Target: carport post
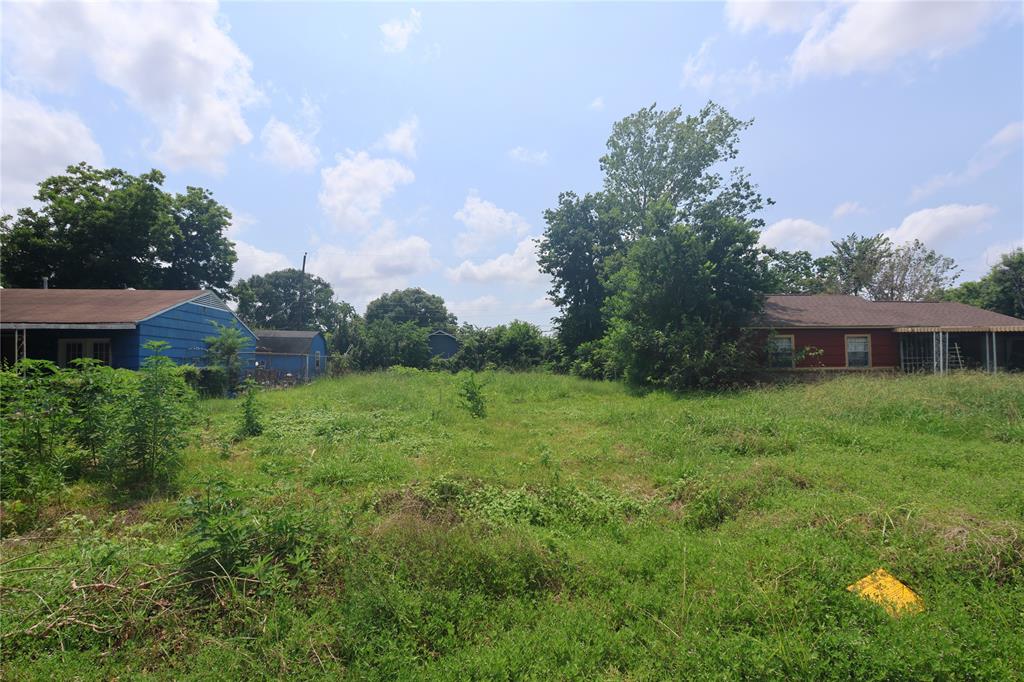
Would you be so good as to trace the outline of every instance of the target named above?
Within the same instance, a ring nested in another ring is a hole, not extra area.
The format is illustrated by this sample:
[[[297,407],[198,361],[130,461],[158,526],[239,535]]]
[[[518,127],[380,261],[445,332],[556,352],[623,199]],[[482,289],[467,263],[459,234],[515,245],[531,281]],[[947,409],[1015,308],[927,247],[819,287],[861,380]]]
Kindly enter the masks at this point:
[[[998,372],[998,352],[996,332],[992,330],[991,334],[992,338],[992,373],[995,374]]]

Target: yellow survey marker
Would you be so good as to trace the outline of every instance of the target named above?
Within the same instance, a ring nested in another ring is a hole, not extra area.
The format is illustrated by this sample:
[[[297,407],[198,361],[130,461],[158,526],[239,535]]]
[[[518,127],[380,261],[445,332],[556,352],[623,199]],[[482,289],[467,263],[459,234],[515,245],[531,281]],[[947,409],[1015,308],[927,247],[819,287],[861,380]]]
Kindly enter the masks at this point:
[[[923,610],[924,606],[920,597],[908,587],[885,570],[881,568],[848,586],[847,590],[858,593],[863,598],[882,604],[889,614],[893,616],[898,616],[904,613],[915,613]]]

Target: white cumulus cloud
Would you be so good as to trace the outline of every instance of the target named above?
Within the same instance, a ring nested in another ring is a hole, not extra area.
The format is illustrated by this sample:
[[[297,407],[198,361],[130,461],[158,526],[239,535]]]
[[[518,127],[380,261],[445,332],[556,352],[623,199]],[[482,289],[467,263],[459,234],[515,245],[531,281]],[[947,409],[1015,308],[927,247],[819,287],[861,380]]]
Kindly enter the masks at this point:
[[[418,141],[419,127],[418,117],[412,116],[399,124],[396,129],[385,134],[382,139],[378,142],[378,146],[396,154],[400,154],[410,159],[416,159],[416,146]]]
[[[1016,121],[1006,125],[986,142],[970,160],[963,170],[955,173],[951,172],[933,177],[923,184],[914,188],[911,194],[911,201],[916,201],[949,187],[960,186],[978,178],[999,166],[1002,161],[1011,155],[1021,151],[1024,140],[1024,122]]]
[[[225,157],[236,147],[250,142],[253,136],[243,117],[243,109],[263,98],[251,76],[252,63],[228,34],[215,3],[135,3],[91,2],[87,3],[16,3],[5,6],[3,38],[10,51],[10,67],[25,84],[54,89],[69,88],[86,68],[91,70],[99,80],[122,93],[130,105],[145,115],[158,131],[159,141],[152,155],[173,169],[189,167],[223,173]]]
[[[594,98],[591,102],[589,106],[590,109],[598,111],[605,109],[605,103],[603,97],[599,96]]]
[[[313,142],[310,136],[272,117],[263,129],[260,136],[264,146],[263,157],[272,163],[286,170],[295,170],[312,171],[319,158],[319,150]]]
[[[94,165],[103,165],[104,157],[89,128],[76,113],[51,109],[31,98],[17,96],[5,90],[2,93],[2,118],[0,122],[0,212],[13,214],[17,209],[29,205],[40,181],[52,175],[62,172],[69,165],[84,161]]]
[[[776,222],[768,226],[761,234],[759,242],[764,246],[791,251],[802,250],[809,251],[816,256],[826,250],[830,239],[830,234],[828,229],[809,220],[797,218],[787,218]]]
[[[235,281],[248,278],[253,275],[261,275],[274,271],[291,267],[289,259],[283,254],[277,252],[262,250],[244,241],[234,240],[235,248],[238,259],[235,265],[234,272]]]
[[[421,26],[421,13],[415,9],[411,9],[406,19],[393,19],[379,26],[382,35],[381,44],[385,52],[402,52],[407,48],[412,36],[420,32]]]
[[[397,186],[410,183],[416,178],[411,170],[396,160],[374,158],[364,151],[355,152],[350,150],[336,157],[336,164],[321,170],[321,189],[319,195],[320,206],[338,228],[347,230],[364,231],[371,227],[373,219],[380,214],[383,201],[394,192]]]
[[[885,233],[889,238],[898,243],[909,242],[917,239],[935,248],[937,244],[970,234],[977,234],[989,228],[988,220],[998,211],[995,207],[985,204],[968,205],[956,204],[946,204],[938,207],[920,210],[908,215],[897,228]]]
[[[513,252],[502,254],[495,258],[478,263],[467,260],[455,267],[447,270],[448,277],[457,282],[485,282],[532,283],[541,281],[541,274],[538,268],[535,238],[522,239]]]
[[[332,285],[338,297],[356,305],[363,305],[382,293],[409,285],[409,277],[429,272],[437,267],[437,261],[431,257],[431,244],[421,236],[398,236],[393,225],[389,223],[383,227],[369,234],[354,247],[347,247],[333,244],[324,244],[312,255],[308,265],[310,271],[328,280]]]
[[[800,31],[807,29],[821,8],[820,3],[810,2],[795,2],[791,0],[728,0],[725,7],[727,20],[731,29],[745,33],[762,26],[773,32]]]
[[[462,207],[454,214],[454,218],[463,224],[466,229],[457,235],[454,242],[456,253],[461,256],[473,253],[485,246],[508,237],[520,237],[529,232],[530,226],[519,214],[503,209],[471,192],[466,198]]]
[[[830,6],[818,14],[791,57],[792,74],[798,79],[816,75],[847,74],[859,71],[875,71],[884,69],[900,59],[914,57],[935,60],[957,51],[978,40],[987,28],[1006,8],[998,3],[976,2],[882,2],[863,1]]]

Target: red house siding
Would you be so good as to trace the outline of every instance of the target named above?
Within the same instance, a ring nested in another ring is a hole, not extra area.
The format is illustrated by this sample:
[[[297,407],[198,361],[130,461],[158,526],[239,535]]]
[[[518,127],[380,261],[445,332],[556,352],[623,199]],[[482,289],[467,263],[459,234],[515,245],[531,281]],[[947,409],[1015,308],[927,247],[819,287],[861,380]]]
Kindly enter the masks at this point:
[[[894,368],[899,366],[899,339],[896,333],[888,329],[861,329],[857,328],[841,329],[816,329],[799,328],[795,329],[775,329],[777,335],[794,335],[794,348],[798,353],[812,348],[820,349],[821,354],[806,357],[796,365],[801,368],[846,368],[846,347],[845,336],[850,335],[869,335],[871,339],[871,368]]]

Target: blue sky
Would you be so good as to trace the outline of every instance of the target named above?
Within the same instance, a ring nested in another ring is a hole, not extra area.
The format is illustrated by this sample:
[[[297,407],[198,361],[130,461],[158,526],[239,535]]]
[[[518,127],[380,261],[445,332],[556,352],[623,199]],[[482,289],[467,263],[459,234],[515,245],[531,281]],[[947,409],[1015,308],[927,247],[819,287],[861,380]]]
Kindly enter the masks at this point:
[[[307,269],[332,282],[339,297],[360,306],[386,290],[415,285],[443,295],[460,319],[485,326],[520,317],[547,326],[553,310],[544,297],[548,283],[536,270],[532,241],[544,228],[542,213],[566,190],[585,192],[600,189],[599,157],[614,121],[650,103],[694,111],[711,98],[755,124],[744,134],[739,160],[776,204],[765,211],[764,243],[825,253],[830,240],[852,232],[889,234],[898,241],[917,238],[959,261],[966,278],[976,278],[1005,251],[1024,243],[1024,130],[1024,37],[1019,4],[766,3],[711,4],[375,4],[283,3],[70,5],[3,3],[2,196],[5,213],[29,202],[34,183],[79,159],[139,172],[155,167],[165,171],[169,190],[203,185],[234,212],[240,276],[298,264],[308,251]]]

